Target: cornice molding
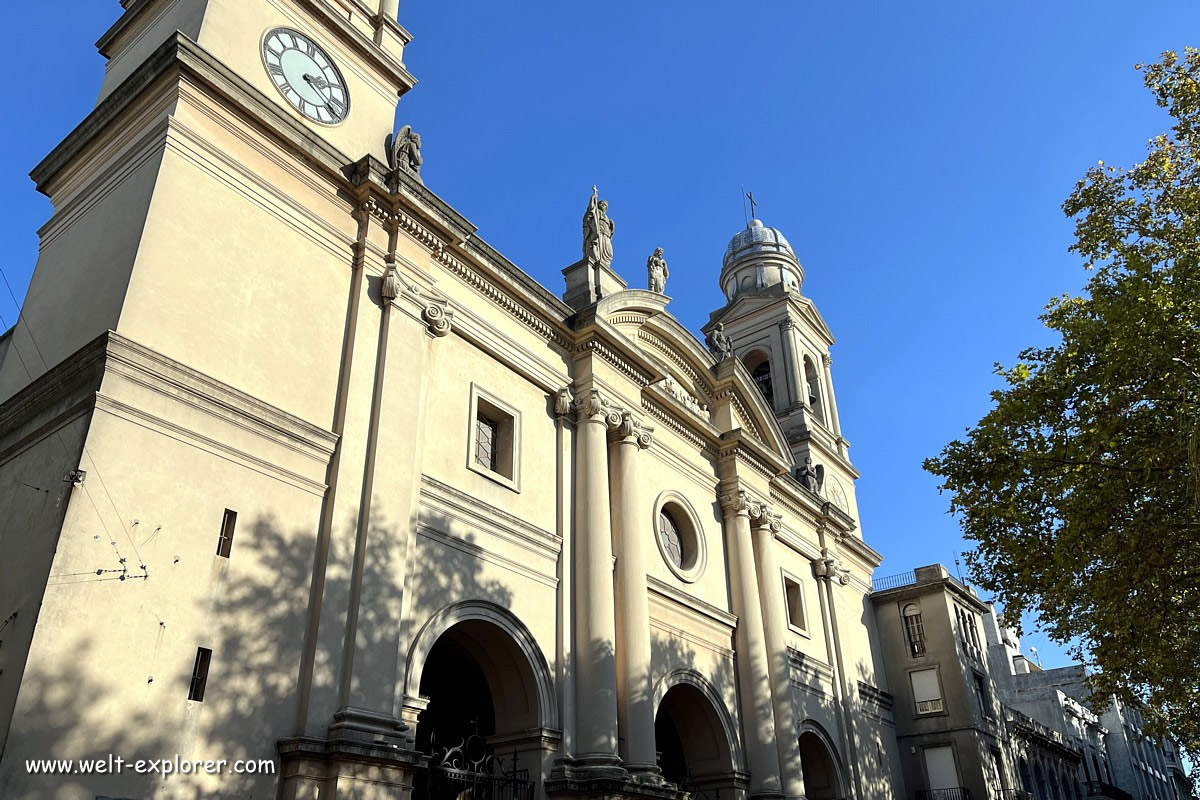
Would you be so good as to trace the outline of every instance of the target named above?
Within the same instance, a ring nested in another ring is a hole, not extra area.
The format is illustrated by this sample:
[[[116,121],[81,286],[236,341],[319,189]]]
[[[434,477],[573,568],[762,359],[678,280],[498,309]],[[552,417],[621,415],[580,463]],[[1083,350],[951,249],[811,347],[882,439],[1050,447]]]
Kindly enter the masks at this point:
[[[647,575],[647,585],[649,591],[699,614],[728,629],[731,634],[736,627],[738,619],[736,615],[693,596],[653,576]]]
[[[680,415],[668,409],[653,398],[643,395],[641,402],[642,409],[705,455],[715,459],[718,453],[718,449],[715,443],[698,433],[690,426],[683,423],[680,419]]]

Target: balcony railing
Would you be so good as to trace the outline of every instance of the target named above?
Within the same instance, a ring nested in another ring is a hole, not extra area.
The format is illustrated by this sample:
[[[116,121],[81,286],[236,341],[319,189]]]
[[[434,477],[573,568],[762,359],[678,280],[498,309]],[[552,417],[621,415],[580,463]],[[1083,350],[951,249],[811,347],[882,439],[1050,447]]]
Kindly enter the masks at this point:
[[[910,570],[906,572],[881,578],[876,578],[872,580],[872,591],[881,591],[911,585],[916,583],[915,572]]]
[[[1027,790],[1016,788],[1004,789],[999,790],[997,795],[1000,800],[1036,800],[1035,795]]]
[[[951,788],[928,790],[921,790],[916,793],[916,800],[971,800],[971,796],[969,790],[964,787],[955,787]]]
[[[1134,800],[1133,795],[1124,790],[1105,782],[1097,781],[1088,781],[1085,785],[1087,798],[1103,798],[1106,800]]]

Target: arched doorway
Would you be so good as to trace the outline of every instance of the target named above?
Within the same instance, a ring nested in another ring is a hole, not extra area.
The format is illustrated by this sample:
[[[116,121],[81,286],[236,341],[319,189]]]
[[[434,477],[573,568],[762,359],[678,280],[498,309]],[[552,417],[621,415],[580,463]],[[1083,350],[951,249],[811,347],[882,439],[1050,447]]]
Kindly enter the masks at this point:
[[[406,697],[419,697],[423,708],[415,719],[415,748],[430,756],[430,768],[414,780],[413,800],[459,795],[466,790],[508,800],[530,800],[554,752],[550,740],[558,729],[549,670],[529,631],[507,610],[493,604],[479,602],[459,604],[440,611],[419,633],[408,660],[405,687]]]
[[[673,675],[673,683],[661,697],[655,719],[656,748],[659,755],[659,766],[664,779],[706,800],[734,797],[737,774],[731,723],[714,691],[701,678],[689,676]]]
[[[420,695],[429,699],[429,705],[419,718],[416,733],[416,746],[419,751],[429,754],[438,749],[457,745],[475,736],[488,740],[496,734],[495,706],[488,680],[472,653],[471,623],[462,623],[452,628],[438,640],[430,652],[423,671],[420,686]]]
[[[839,772],[830,748],[824,739],[816,731],[808,730],[799,736],[799,749],[804,781],[805,796],[810,800],[839,800],[844,796],[841,791]]]

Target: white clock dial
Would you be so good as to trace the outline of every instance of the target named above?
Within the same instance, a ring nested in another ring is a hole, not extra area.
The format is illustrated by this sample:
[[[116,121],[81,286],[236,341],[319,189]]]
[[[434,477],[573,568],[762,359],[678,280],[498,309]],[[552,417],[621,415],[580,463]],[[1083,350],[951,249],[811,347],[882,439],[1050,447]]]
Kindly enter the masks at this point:
[[[335,125],[345,120],[350,110],[350,97],[343,76],[326,52],[305,35],[289,28],[275,28],[263,38],[262,53],[264,64],[275,86],[293,107],[310,120],[327,125]]]

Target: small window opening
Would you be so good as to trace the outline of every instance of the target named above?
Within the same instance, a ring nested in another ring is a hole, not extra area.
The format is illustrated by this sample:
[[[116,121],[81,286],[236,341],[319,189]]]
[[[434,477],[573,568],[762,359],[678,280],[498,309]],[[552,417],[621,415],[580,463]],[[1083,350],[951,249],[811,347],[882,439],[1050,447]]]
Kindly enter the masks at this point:
[[[815,417],[824,424],[825,417],[821,395],[821,386],[820,379],[811,358],[806,355],[803,360],[805,386],[806,384],[806,401]]]
[[[517,423],[513,413],[477,394],[474,398],[474,427],[471,436],[468,467],[491,478],[499,478],[509,482],[515,482],[517,477],[516,431]]]
[[[219,557],[229,558],[237,519],[237,512],[229,509],[225,509],[216,553]]]
[[[801,631],[807,631],[803,597],[803,588],[799,582],[785,576],[784,581],[789,625]]]
[[[973,673],[975,691],[984,717],[988,719],[993,719],[994,717],[991,700],[985,677],[978,673]]]
[[[199,647],[197,653],[191,680],[188,700],[202,702],[204,698],[212,653],[211,649]]]
[[[914,604],[909,604],[903,610],[903,615],[905,630],[911,656],[915,658],[926,656],[926,640],[920,608]]]

